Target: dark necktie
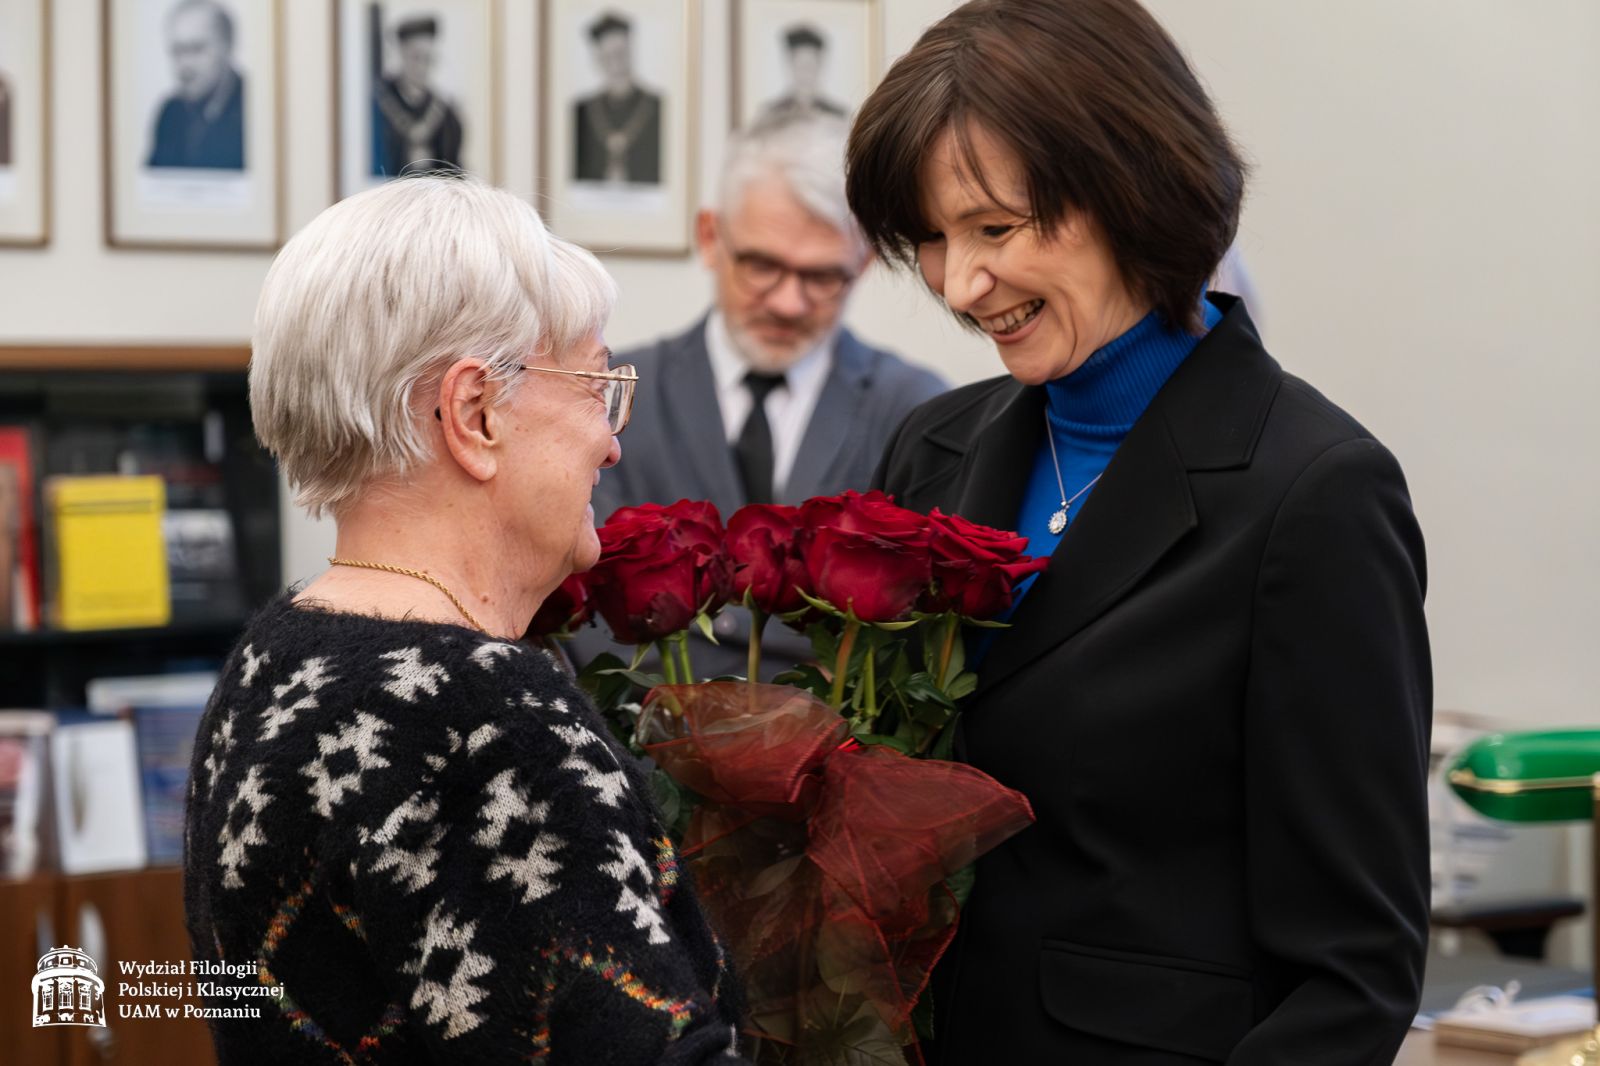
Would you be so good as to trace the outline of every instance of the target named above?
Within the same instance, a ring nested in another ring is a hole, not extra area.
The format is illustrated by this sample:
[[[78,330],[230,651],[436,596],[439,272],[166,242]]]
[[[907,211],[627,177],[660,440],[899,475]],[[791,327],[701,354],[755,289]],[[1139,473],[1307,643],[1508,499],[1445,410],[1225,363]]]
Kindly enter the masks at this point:
[[[771,429],[764,407],[766,396],[776,388],[785,384],[785,376],[781,374],[765,374],[752,371],[745,376],[744,383],[753,401],[751,412],[734,446],[734,456],[744,485],[746,501],[752,503],[773,503],[774,456]]]

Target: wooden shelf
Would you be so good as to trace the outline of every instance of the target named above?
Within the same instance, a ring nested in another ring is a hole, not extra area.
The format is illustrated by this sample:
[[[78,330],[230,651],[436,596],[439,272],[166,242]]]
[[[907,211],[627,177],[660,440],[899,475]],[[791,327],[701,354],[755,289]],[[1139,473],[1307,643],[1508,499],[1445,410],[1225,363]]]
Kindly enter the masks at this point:
[[[0,632],[0,649],[24,647],[49,647],[68,644],[76,645],[120,641],[137,641],[168,640],[235,636],[242,631],[248,619],[244,617],[228,619],[190,620],[157,627],[134,627],[76,630],[52,628],[18,632]]]
[[[248,366],[250,350],[247,345],[221,346],[200,346],[175,344],[156,346],[22,346],[0,345],[0,371],[115,371],[138,372],[165,371],[245,371]]]

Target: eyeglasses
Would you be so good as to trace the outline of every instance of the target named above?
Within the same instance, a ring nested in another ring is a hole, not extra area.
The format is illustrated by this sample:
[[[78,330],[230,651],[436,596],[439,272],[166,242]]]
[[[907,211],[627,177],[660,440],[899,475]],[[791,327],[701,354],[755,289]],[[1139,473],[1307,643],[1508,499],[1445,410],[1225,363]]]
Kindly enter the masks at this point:
[[[612,435],[620,434],[629,422],[638,376],[635,366],[628,364],[621,364],[607,372],[577,371],[526,365],[520,365],[518,369],[600,380],[603,384],[603,398]]]
[[[738,250],[724,240],[724,245],[732,256],[735,279],[755,296],[764,296],[778,287],[791,274],[799,279],[802,291],[811,303],[827,303],[839,298],[858,276],[840,267],[815,269],[795,267],[759,252]]]

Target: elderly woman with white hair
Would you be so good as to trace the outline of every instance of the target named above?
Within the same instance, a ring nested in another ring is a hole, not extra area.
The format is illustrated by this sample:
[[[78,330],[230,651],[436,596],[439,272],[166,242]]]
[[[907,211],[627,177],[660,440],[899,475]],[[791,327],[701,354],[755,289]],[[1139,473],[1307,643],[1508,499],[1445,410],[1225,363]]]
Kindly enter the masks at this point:
[[[732,1063],[738,1014],[722,953],[682,875],[641,780],[581,694],[547,655],[515,642],[547,593],[599,556],[589,497],[600,470],[617,462],[636,375],[612,366],[600,333],[614,302],[614,284],[591,255],[550,235],[530,205],[469,179],[428,177],[393,182],[330,207],[286,245],[269,272],[257,312],[249,383],[257,436],[278,457],[303,506],[336,519],[338,551],[328,572],[260,611],[227,661],[196,738],[187,821],[185,884],[189,932],[198,961],[246,965],[245,998],[214,997],[213,1033],[220,1063],[471,1062]]]

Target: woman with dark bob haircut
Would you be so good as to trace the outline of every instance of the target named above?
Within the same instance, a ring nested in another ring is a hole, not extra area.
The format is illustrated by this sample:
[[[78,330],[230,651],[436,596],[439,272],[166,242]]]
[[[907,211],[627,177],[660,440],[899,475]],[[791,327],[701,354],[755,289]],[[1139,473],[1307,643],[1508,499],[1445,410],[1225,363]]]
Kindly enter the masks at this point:
[[[963,324],[991,336],[1007,374],[943,395],[915,410],[894,436],[875,480],[903,504],[1021,531],[1051,562],[997,636],[973,644],[981,684],[961,718],[957,755],[1030,796],[1038,823],[982,859],[957,939],[934,976],[934,1063],[1079,1063],[1110,1066],[1390,1063],[1416,1010],[1428,924],[1429,880],[1425,783],[1431,696],[1423,543],[1397,461],[1363,426],[1270,358],[1239,300],[1204,288],[1237,229],[1245,170],[1207,95],[1172,39],[1135,0],[975,0],[931,27],[862,106],[848,147],[849,201],[879,252],[920,274]]]

